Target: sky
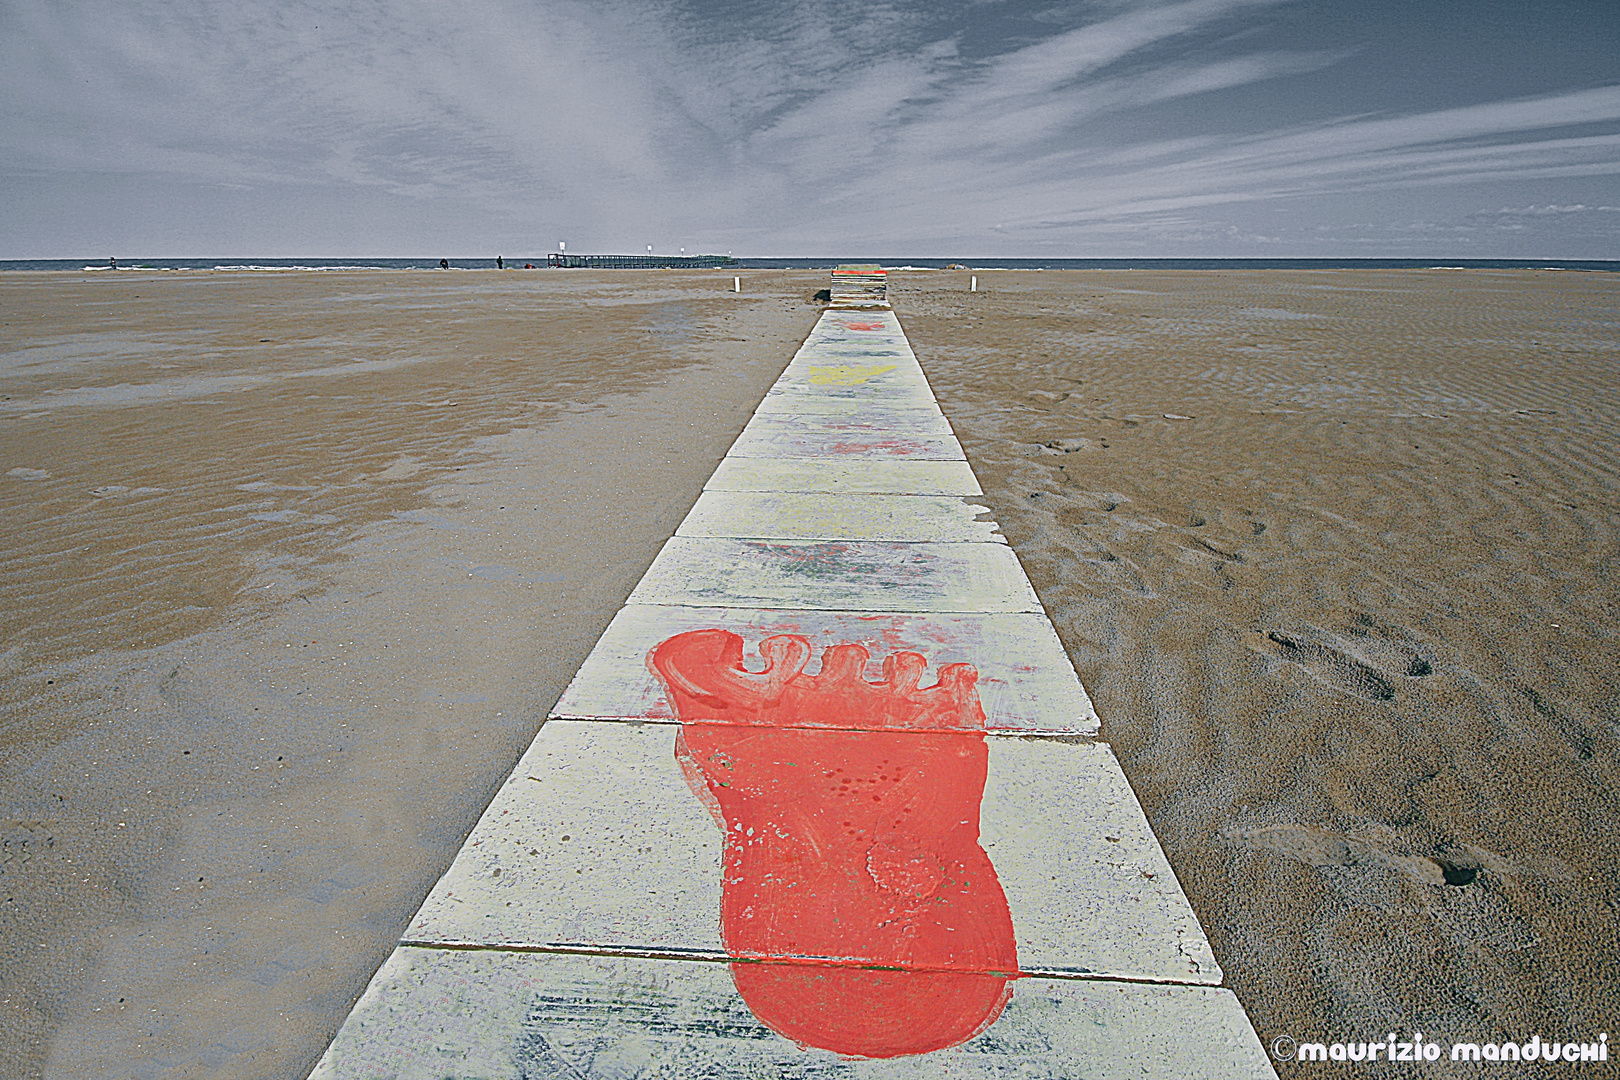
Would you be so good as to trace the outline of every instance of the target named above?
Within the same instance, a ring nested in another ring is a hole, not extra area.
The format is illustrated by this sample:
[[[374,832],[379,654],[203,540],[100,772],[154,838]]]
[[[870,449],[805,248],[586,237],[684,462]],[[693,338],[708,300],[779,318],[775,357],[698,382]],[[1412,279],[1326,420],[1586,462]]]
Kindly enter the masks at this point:
[[[0,0],[0,258],[213,257],[534,257],[566,243],[571,252],[733,252],[740,257],[1094,258],[1117,257],[1620,258],[1620,0],[794,0],[275,0]]]

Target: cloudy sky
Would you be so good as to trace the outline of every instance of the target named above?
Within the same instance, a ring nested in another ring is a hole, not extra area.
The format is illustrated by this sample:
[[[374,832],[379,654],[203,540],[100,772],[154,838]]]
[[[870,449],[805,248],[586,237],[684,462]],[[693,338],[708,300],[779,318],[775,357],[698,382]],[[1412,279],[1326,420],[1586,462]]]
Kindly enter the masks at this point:
[[[576,251],[733,251],[740,256],[1091,257],[1123,256],[1620,258],[1620,3],[1615,0],[744,0],[0,0],[0,258],[538,255],[564,239]]]

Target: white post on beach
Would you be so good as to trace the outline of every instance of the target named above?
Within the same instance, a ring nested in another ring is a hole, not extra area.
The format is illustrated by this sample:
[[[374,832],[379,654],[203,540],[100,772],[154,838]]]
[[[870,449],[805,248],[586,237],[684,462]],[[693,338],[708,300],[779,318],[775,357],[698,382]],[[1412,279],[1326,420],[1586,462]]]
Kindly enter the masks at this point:
[[[977,292],[977,277],[975,275],[970,277],[970,292]]]
[[[740,276],[734,276],[734,292],[740,293]]]

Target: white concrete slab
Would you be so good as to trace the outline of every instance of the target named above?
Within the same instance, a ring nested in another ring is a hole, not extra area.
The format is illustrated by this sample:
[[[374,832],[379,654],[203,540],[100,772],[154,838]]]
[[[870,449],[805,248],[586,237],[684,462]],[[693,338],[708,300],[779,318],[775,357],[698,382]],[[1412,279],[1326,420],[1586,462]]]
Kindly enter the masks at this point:
[[[958,439],[949,434],[921,435],[884,431],[852,431],[757,427],[743,432],[728,451],[727,457],[777,459],[786,458],[854,456],[904,458],[923,460],[966,460]]]
[[[893,543],[873,541],[769,541],[675,536],[667,542],[629,598],[632,603],[698,606],[925,612],[1041,612],[1043,608],[1008,545],[968,543]]]
[[[883,320],[857,318],[847,320],[824,318],[806,339],[805,347],[814,349],[851,345],[858,347],[887,347],[909,351],[909,344],[904,335],[892,324],[886,329],[853,329],[853,327],[871,327],[880,325]]]
[[[846,456],[837,458],[754,459],[723,459],[704,489],[710,491],[752,491],[946,495],[977,496],[983,493],[966,461],[937,461],[925,459],[888,458],[866,459]]]
[[[808,342],[791,358],[784,371],[784,375],[792,374],[793,378],[804,378],[811,368],[829,364],[868,365],[903,369],[904,377],[913,378],[922,372],[918,359],[904,340],[876,340],[869,336],[862,340],[846,340],[826,339]],[[844,381],[842,374],[833,381]],[[818,383],[826,382],[826,378],[817,378]]]
[[[478,822],[453,863],[428,896],[405,934],[405,940],[624,951],[669,956],[725,956],[719,935],[721,831],[684,780],[674,754],[674,726],[548,721]]]
[[[741,636],[756,671],[764,667],[757,653],[759,641],[777,634],[798,634],[810,640],[814,656],[806,671],[819,673],[821,651],[835,644],[862,644],[871,652],[867,679],[880,681],[882,659],[898,651],[922,653],[934,673],[949,663],[972,663],[979,672],[977,691],[991,729],[1094,735],[1100,722],[1049,620],[1042,614],[907,614],[643,605],[632,603],[621,608],[551,713],[558,717],[669,721],[674,715],[663,688],[646,663],[652,648],[677,634],[700,629],[726,629]],[[929,673],[922,681],[930,686],[936,676]]]
[[[785,388],[767,393],[757,408],[753,418],[761,420],[772,420],[782,417],[823,418],[830,421],[839,418],[856,417],[868,422],[879,422],[878,417],[894,416],[905,423],[921,418],[940,419],[944,415],[931,397],[885,401],[875,401],[852,397],[835,397],[819,390],[789,394]]]
[[[888,329],[852,329],[852,327],[881,327],[883,320],[858,318],[847,320],[827,319],[825,315],[805,341],[804,349],[819,349],[849,345],[857,347],[886,347],[909,351],[909,345],[903,333],[899,332],[892,326]]]
[[[863,314],[854,314],[830,309],[822,315],[812,332],[811,340],[846,337],[875,338],[879,337],[904,338],[898,319],[891,312]]]
[[[888,329],[853,329],[857,327],[872,327],[882,320],[856,318],[848,320],[824,320],[807,340],[807,345],[814,348],[822,348],[850,345],[857,347],[889,347],[910,351],[909,343],[902,332],[895,325]]]
[[[808,346],[795,355],[784,370],[784,378],[807,381],[812,385],[843,384],[851,381],[862,382],[883,372],[893,371],[896,378],[917,379],[922,371],[914,353],[901,342],[888,343],[869,341],[826,341]],[[828,366],[845,366],[855,370],[849,371],[830,371]]]
[[[552,720],[544,728],[411,923],[405,941],[418,944],[479,944],[686,957],[725,956],[720,934],[721,832],[684,779],[675,752],[677,727]],[[1101,975],[1166,982],[1219,984],[1222,972],[1110,749],[1101,744],[1046,738],[989,736],[988,777],[981,805],[981,845],[993,863],[1011,913],[1021,971]],[[827,732],[827,739],[860,738],[862,733]],[[821,812],[807,801],[807,816]]]
[[[845,340],[905,342],[905,337],[896,318],[891,314],[876,317],[832,311],[823,314],[807,338],[808,344]]]
[[[1275,1080],[1275,1073],[1232,992],[1212,987],[1151,986],[1088,980],[1019,979],[1002,1015],[980,1035],[958,1046],[922,1055],[883,1059],[845,1058],[824,1050],[802,1049],[758,1022],[738,995],[725,964],[594,956],[399,948],[380,969],[313,1073],[312,1080],[443,1080],[447,1077],[487,1080],[693,1080],[747,1077],[802,1080]]]
[[[938,409],[937,403],[926,384],[897,379],[884,381],[875,379],[864,383],[812,385],[807,382],[779,381],[767,393],[758,408],[767,412],[779,411],[810,412],[842,405],[871,408],[914,409]]]
[[[793,412],[783,409],[755,414],[742,433],[774,434],[792,432],[806,433],[824,431],[866,435],[892,433],[916,436],[951,435],[953,430],[947,419],[937,410],[908,409],[895,410],[872,407],[864,410],[851,409],[845,413],[812,412]]]
[[[863,385],[876,381],[915,381],[923,377],[921,368],[909,351],[890,347],[852,343],[824,345],[801,352],[788,364],[779,378],[812,386],[837,385]]]
[[[703,492],[678,529],[677,536],[742,537],[781,539],[847,539],[910,542],[978,542],[1006,544],[995,521],[979,519],[991,511],[958,497],[913,495],[753,492],[721,492]]]
[[[1109,746],[1099,742],[1069,742],[1024,736],[996,736],[991,738],[988,778],[983,799],[980,841],[996,868],[1012,910],[1022,971],[1053,974],[1095,974],[1168,982],[1219,984],[1223,977],[1207,939]]]
[[[848,321],[852,318],[857,319],[862,323],[887,327],[892,330],[898,328],[898,321],[890,312],[882,315],[868,314],[853,316],[849,313],[832,310],[824,313],[817,326],[817,331],[831,332],[841,328],[839,324]]]
[[[787,364],[781,377],[811,385],[846,385],[861,384],[880,377],[914,380],[921,376],[922,370],[912,351],[902,343],[871,341],[828,341],[808,343]],[[841,367],[851,370],[832,370]]]
[[[808,342],[809,349],[820,354],[832,352],[857,353],[863,350],[874,352],[887,352],[914,358],[915,353],[904,334],[897,332],[891,333],[880,331],[860,331],[844,333],[828,333],[819,335]]]

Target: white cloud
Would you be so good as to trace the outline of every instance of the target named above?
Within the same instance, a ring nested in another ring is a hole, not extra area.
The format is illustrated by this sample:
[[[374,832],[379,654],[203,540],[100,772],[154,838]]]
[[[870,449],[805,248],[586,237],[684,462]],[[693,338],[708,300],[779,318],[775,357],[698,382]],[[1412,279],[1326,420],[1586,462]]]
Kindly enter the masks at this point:
[[[1128,0],[1055,8],[997,50],[976,33],[1001,6],[824,0],[700,10],[684,0],[468,0],[451,6],[426,0],[177,5],[156,0],[14,0],[0,9],[0,163],[9,177],[105,178],[106,190],[289,189],[410,219],[412,206],[457,207],[464,216],[569,229],[573,242],[622,248],[674,235],[762,253],[868,244],[916,251],[973,237],[1014,245],[1110,230],[1225,235],[1228,228],[1187,218],[1203,208],[1369,191],[1606,177],[1620,174],[1620,86],[1600,86],[1451,108],[1321,117],[1268,130],[1213,104],[1280,79],[1354,78],[1345,49],[1257,47],[1253,33],[1299,0]],[[1517,216],[1549,219],[1597,204],[1602,194],[1548,191]],[[1201,117],[1196,126],[1164,124],[1168,114]],[[1238,231],[1245,242],[1275,235],[1257,227]]]
[[[1620,117],[1620,87],[1399,117],[1348,119],[1305,129],[1226,139],[1213,138],[1143,145],[1139,167],[1122,169],[1116,156],[1096,160],[1083,147],[1044,155],[1039,172],[980,170],[1002,182],[976,184],[999,192],[989,216],[1013,229],[1046,230],[1229,203],[1370,189],[1570,176],[1620,174],[1620,135],[1524,140],[1525,134]],[[930,193],[937,201],[949,198],[948,186],[937,184]],[[1118,152],[1129,158],[1135,147]]]
[[[1548,204],[1541,206],[1531,205],[1517,208],[1503,207],[1496,213],[1501,216],[1534,216],[1538,217],[1576,213],[1615,211],[1620,211],[1620,207],[1604,206],[1588,206],[1583,204],[1563,205]]]

